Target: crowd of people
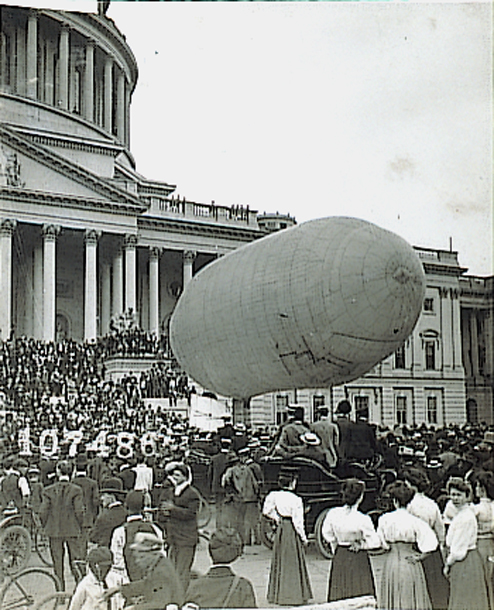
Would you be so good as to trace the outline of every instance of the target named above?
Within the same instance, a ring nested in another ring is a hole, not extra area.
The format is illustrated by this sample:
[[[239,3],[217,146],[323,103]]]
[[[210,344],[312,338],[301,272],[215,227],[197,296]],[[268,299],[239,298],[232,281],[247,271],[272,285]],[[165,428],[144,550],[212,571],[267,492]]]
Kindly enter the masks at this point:
[[[301,406],[288,407],[286,422],[276,429],[251,428],[225,417],[223,426],[215,432],[199,431],[173,411],[174,396],[191,396],[186,376],[167,362],[154,364],[141,376],[129,374],[117,382],[105,380],[104,362],[111,352],[100,343],[44,343],[21,337],[0,343],[0,389],[5,407],[0,417],[0,449],[3,470],[0,476],[0,507],[34,511],[49,538],[55,572],[64,587],[64,546],[68,546],[71,566],[77,585],[70,610],[106,610],[109,602],[114,610],[132,603],[143,610],[190,603],[206,607],[256,607],[253,584],[236,576],[230,566],[246,545],[259,544],[261,515],[277,524],[267,596],[268,602],[280,605],[305,605],[313,596],[304,554],[308,538],[304,523],[304,504],[297,492],[297,470],[281,469],[277,489],[266,489],[263,462],[270,459],[310,458],[343,480],[341,503],[328,511],[321,532],[334,553],[328,586],[328,601],[376,593],[382,609],[493,609],[494,523],[494,430],[485,424],[385,427],[368,423],[366,411],[352,419],[350,402],[340,401],[333,417],[325,405],[317,409],[317,422],[306,422]],[[348,475],[355,462],[368,471],[392,473],[393,482],[382,491],[377,520],[359,511],[366,484]],[[204,498],[215,505],[215,530],[208,543],[213,566],[208,574],[191,580],[191,570],[200,535],[200,519]],[[376,588],[369,554],[387,553],[379,592]],[[168,409],[148,405],[144,399],[169,395]],[[75,565],[85,558],[89,570],[82,580]],[[111,330],[126,336],[137,331],[132,325]]]

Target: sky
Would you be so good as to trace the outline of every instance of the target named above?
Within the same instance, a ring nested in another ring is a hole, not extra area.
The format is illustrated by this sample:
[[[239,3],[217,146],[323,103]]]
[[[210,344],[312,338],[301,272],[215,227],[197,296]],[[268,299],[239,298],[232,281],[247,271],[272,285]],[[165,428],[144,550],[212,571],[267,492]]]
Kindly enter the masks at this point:
[[[112,2],[107,13],[126,37],[140,69],[131,109],[131,148],[140,174],[178,186],[175,193],[193,201],[223,205],[247,205],[256,211],[288,213],[299,222],[334,215],[354,216],[373,222],[402,236],[414,246],[458,251],[460,265],[476,276],[493,274],[492,131],[492,3],[483,2]]]

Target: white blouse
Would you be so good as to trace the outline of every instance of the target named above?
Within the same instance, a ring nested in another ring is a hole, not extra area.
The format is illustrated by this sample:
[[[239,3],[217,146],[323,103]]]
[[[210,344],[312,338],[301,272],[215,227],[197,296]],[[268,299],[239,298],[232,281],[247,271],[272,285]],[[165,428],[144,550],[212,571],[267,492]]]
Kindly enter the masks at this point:
[[[302,499],[293,492],[285,490],[271,492],[266,496],[263,507],[263,514],[272,519],[278,523],[282,517],[286,517],[291,518],[294,528],[304,543],[307,544],[307,537],[305,533],[304,522],[304,511]]]
[[[440,543],[443,543],[445,538],[445,528],[439,507],[436,502],[421,492],[417,492],[407,507],[408,512],[426,522],[434,531]]]
[[[416,543],[419,549],[422,553],[433,552],[438,546],[438,541],[436,535],[430,526],[423,520],[409,513],[406,508],[399,508],[389,513],[385,513],[379,518],[377,532],[383,548],[389,549],[391,544],[397,542]]]
[[[481,498],[479,504],[472,504],[472,509],[477,519],[478,531],[478,537],[491,537],[494,532],[494,502],[488,498]]]
[[[362,549],[374,549],[380,547],[380,541],[370,517],[358,511],[357,506],[346,506],[332,508],[328,510],[322,525],[321,533],[324,538],[331,546],[334,553],[337,546],[349,546],[353,543],[360,542]]]
[[[446,542],[449,552],[446,563],[451,566],[454,562],[461,561],[465,558],[469,550],[474,550],[476,546],[477,535],[478,531],[477,520],[471,505],[466,505],[460,509],[450,524],[446,538]]]

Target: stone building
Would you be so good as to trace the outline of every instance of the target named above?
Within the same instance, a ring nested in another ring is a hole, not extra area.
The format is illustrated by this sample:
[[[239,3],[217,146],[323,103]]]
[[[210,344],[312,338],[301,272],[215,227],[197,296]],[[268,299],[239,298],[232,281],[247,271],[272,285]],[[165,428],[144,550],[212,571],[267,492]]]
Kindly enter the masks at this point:
[[[0,266],[1,280],[0,325],[2,338],[8,337],[11,331],[46,340],[69,336],[77,340],[90,340],[108,331],[110,319],[132,308],[142,328],[157,332],[166,330],[167,320],[182,289],[193,273],[216,257],[268,233],[272,228],[258,223],[256,211],[240,206],[224,207],[190,201],[176,196],[174,185],[146,179],[136,171],[130,148],[129,107],[137,79],[137,63],[123,36],[111,20],[102,15],[1,6],[0,53],[0,192],[1,200],[0,233]],[[272,222],[294,223],[294,218],[267,214]]]
[[[6,338],[13,332],[49,341],[66,337],[88,341],[108,331],[111,318],[132,309],[141,327],[156,333],[166,332],[168,319],[183,288],[196,271],[217,257],[270,232],[295,224],[291,215],[262,213],[239,206],[226,207],[189,201],[176,195],[175,185],[147,179],[137,172],[130,148],[130,105],[139,70],[131,50],[114,23],[103,15],[0,6],[0,338]],[[465,275],[455,252],[416,248],[426,271],[427,289],[423,312],[415,331],[399,352],[388,358],[361,379],[339,387],[276,393],[254,398],[242,417],[254,424],[270,424],[283,419],[287,402],[303,403],[311,420],[315,406],[325,403],[333,407],[346,395],[357,408],[368,409],[370,420],[387,424],[425,422],[440,424],[468,419],[493,422],[493,278],[476,278]]]

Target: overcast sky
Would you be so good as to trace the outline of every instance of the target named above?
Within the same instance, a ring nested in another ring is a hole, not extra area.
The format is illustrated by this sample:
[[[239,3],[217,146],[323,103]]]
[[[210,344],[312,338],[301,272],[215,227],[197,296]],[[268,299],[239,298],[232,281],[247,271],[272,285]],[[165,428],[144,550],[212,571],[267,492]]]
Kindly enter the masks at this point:
[[[131,117],[131,146],[140,174],[177,185],[177,194],[196,201],[224,205],[243,204],[259,211],[290,213],[299,222],[330,215],[347,215],[366,219],[399,234],[414,245],[449,250],[450,236],[461,263],[472,274],[493,274],[492,133],[491,55],[492,51],[491,3],[335,2],[112,2],[107,14],[125,34],[139,64],[139,79],[133,98]]]

